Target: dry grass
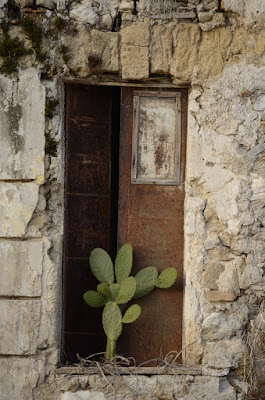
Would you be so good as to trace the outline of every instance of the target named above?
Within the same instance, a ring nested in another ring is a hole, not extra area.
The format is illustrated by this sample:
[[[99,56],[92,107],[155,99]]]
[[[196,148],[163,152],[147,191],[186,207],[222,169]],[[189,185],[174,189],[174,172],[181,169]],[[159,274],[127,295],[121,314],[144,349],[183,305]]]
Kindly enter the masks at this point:
[[[255,320],[251,322],[251,326],[249,330],[246,335],[246,342],[248,349],[248,355],[244,361],[244,381],[248,383],[248,392],[246,395],[245,399],[250,400],[265,400],[265,378],[264,374],[265,368],[265,303],[260,307],[258,316]]]

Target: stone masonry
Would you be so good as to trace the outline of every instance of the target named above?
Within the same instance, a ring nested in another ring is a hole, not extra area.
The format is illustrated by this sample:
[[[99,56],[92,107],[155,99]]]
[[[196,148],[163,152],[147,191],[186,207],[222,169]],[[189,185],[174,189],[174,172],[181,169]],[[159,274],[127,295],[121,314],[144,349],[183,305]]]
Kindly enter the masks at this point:
[[[186,400],[199,399],[242,400],[250,393],[258,399],[265,392],[264,374],[264,349],[257,344],[264,342],[265,298],[265,67],[265,2],[261,0],[176,0],[139,0],[134,14],[134,1],[124,0],[83,0],[79,1],[49,0],[0,0],[0,108],[0,400],[72,400],[137,399],[146,400],[171,399]],[[61,349],[62,301],[62,264],[64,221],[64,85],[66,81],[90,84],[148,84],[189,88],[186,176],[184,271],[185,275],[183,353],[186,372],[171,374],[119,376],[81,373],[58,369]],[[6,36],[21,40],[26,49],[34,49],[20,57],[10,54],[6,58],[1,46]],[[41,38],[37,45],[21,23],[26,16],[41,28]],[[5,59],[14,60],[14,70],[9,73],[5,68]],[[48,112],[46,105],[55,100],[54,109]],[[47,144],[48,140],[57,148],[54,154]],[[5,22],[9,26],[8,34],[4,33]]]

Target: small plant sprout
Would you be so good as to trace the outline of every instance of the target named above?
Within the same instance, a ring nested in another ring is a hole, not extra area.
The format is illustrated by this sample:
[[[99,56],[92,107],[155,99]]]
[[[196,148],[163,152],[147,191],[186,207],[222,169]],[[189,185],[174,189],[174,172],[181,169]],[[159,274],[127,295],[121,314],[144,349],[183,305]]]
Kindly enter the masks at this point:
[[[131,305],[122,316],[122,313],[129,301],[135,298],[139,298],[148,294],[156,287],[163,289],[171,287],[174,283],[177,277],[177,272],[175,268],[167,268],[159,275],[156,267],[146,267],[139,271],[134,277],[130,276],[133,260],[133,250],[131,244],[125,244],[120,249],[116,257],[114,266],[110,257],[106,251],[100,248],[95,248],[91,253],[89,262],[92,273],[100,282],[97,287],[97,291],[88,290],[83,296],[88,305],[92,307],[104,307],[102,317],[102,322],[104,331],[107,337],[107,345],[105,355],[106,360],[111,360],[115,355],[117,341],[122,332],[123,324],[132,323],[141,315],[141,307],[137,304]]]

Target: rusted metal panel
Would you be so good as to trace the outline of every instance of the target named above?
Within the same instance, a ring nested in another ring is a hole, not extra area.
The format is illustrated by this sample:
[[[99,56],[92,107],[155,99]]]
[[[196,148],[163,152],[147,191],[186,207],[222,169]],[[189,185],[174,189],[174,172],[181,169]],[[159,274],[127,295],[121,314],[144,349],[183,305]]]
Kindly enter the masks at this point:
[[[180,170],[181,122],[181,113],[180,93],[164,92],[134,91],[134,107],[132,165],[132,182],[140,184],[165,184],[170,185],[179,183]]]
[[[131,243],[134,249],[134,259],[133,274],[143,267],[152,265],[157,267],[160,272],[167,267],[175,267],[178,272],[178,278],[176,284],[170,289],[165,291],[157,289],[147,296],[136,301],[142,306],[142,313],[139,319],[135,322],[126,326],[117,350],[135,358],[138,364],[147,360],[159,357],[162,351],[164,357],[170,350],[181,351],[182,334],[183,260],[183,229],[184,183],[186,136],[186,114],[185,114],[187,94],[185,90],[177,91],[181,96],[181,138],[180,177],[178,186],[134,185],[131,180],[132,144],[133,118],[133,98],[135,93],[134,88],[122,88],[121,117],[120,166],[120,185],[118,235],[118,247],[127,242]],[[172,91],[172,96],[177,92]]]

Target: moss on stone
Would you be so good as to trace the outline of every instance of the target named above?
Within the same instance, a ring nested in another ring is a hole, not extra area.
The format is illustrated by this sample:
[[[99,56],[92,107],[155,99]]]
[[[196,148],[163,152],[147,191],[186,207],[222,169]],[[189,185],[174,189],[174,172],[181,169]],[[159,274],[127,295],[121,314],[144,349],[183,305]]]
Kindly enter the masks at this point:
[[[30,17],[26,15],[26,16],[23,17],[22,22],[22,27],[27,37],[31,42],[36,56],[36,59],[41,62],[44,62],[47,56],[46,51],[45,53],[42,49],[42,40],[43,32],[41,27]]]
[[[3,37],[0,43],[0,57],[3,57],[3,61],[1,69],[1,73],[2,72],[9,75],[17,71],[17,66],[18,58],[31,53],[31,50],[26,49],[23,42],[18,37],[12,38],[9,34],[9,25],[4,22],[0,25],[3,33]]]
[[[69,49],[67,46],[63,45],[62,45],[59,50],[59,51],[62,55],[62,57],[65,63],[67,63],[69,61],[70,57],[68,53]]]
[[[66,28],[66,24],[67,24],[65,20],[62,18],[58,16],[55,21],[54,24],[56,29],[60,31],[64,30]]]
[[[45,136],[45,153],[51,156],[56,157],[57,157],[57,146],[59,143],[59,141],[57,141],[53,138],[51,137],[50,133],[46,133]]]
[[[53,114],[56,108],[59,103],[59,101],[55,99],[51,99],[49,100],[48,100],[46,104],[45,113],[44,113],[47,118],[52,118],[53,116]]]

